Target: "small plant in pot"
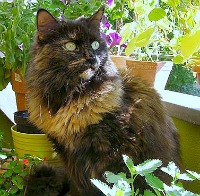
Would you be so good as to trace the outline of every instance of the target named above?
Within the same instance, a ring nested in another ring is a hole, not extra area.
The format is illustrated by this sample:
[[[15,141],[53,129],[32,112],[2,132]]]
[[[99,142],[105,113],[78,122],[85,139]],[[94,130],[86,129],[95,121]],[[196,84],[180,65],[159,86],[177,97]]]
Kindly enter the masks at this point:
[[[24,189],[25,191],[26,189],[25,184],[25,180],[26,176],[32,172],[32,168],[37,164],[37,165],[42,163],[46,159],[37,158],[39,157],[29,155],[27,154],[22,157],[19,158],[14,149],[7,149],[3,148],[5,140],[3,133],[3,132],[0,131],[0,195],[2,196],[6,196],[25,195]]]
[[[28,121],[28,112],[29,111],[25,110],[23,111],[19,111],[14,113],[14,118],[16,125],[14,125],[11,129],[13,140],[15,151],[17,153],[19,157],[22,157],[26,154],[28,154],[39,157],[39,158],[44,159],[50,164],[55,166],[59,166],[60,165],[60,161],[58,156],[56,152],[55,152],[51,142],[50,142],[45,134],[40,130]]]

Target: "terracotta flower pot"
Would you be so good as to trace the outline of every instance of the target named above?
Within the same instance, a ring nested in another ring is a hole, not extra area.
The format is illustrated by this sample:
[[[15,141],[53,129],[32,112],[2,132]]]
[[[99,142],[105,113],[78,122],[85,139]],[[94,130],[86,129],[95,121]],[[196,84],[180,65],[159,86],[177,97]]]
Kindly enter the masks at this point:
[[[111,59],[115,64],[118,69],[130,69],[132,74],[135,76],[139,76],[140,77],[148,83],[151,87],[155,87],[158,90],[164,90],[166,82],[167,82],[169,75],[172,69],[173,63],[171,62],[164,62],[166,61],[159,62],[141,61],[137,61],[134,59],[129,57],[123,56],[121,56],[111,55]]]
[[[18,111],[25,110],[26,110],[26,101],[25,92],[26,94],[25,85],[24,79],[23,77],[19,70],[15,71],[17,72],[12,72],[12,77],[11,81],[12,85],[12,88],[15,93],[17,106]]]
[[[197,81],[200,86],[200,65],[195,65],[193,66],[192,67],[192,71],[195,72],[196,72],[197,80]]]

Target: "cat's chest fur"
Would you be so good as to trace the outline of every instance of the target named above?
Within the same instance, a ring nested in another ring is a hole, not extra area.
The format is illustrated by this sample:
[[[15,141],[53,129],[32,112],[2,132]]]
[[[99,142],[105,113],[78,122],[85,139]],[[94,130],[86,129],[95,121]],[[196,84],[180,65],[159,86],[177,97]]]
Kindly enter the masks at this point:
[[[41,104],[41,98],[39,94],[38,95],[33,92],[32,97],[34,97],[30,103],[29,101],[30,120],[33,122],[41,129],[51,137],[56,139],[61,142],[70,143],[72,139],[71,136],[75,133],[83,132],[87,126],[99,123],[102,119],[105,113],[110,113],[114,111],[120,107],[123,93],[121,81],[119,78],[117,81],[112,81],[104,82],[101,87],[99,91],[93,94],[84,95],[80,97],[76,100],[71,101],[68,105],[61,107],[55,115],[51,115],[48,108]]]

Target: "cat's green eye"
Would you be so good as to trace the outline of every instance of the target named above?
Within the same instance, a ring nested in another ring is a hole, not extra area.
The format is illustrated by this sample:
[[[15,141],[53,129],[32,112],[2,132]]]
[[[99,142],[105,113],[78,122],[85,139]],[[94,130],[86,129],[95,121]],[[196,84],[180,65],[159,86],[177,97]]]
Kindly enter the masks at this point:
[[[65,48],[70,51],[74,51],[76,48],[76,47],[75,43],[71,42],[69,42],[65,44]]]
[[[99,43],[98,41],[94,41],[94,43],[93,41],[91,45],[94,50],[97,50],[98,49],[100,44]]]

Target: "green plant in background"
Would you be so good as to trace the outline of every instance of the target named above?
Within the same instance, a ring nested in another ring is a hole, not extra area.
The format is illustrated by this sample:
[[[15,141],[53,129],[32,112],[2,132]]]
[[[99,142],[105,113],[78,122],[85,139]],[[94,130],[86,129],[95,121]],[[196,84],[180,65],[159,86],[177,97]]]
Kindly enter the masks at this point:
[[[0,38],[0,50],[2,58],[0,60],[0,91],[4,88],[10,80],[11,74],[11,70],[20,69],[24,74],[29,57],[29,50],[31,42],[31,36],[32,38],[34,33],[35,29],[33,21],[33,14],[29,6],[24,4],[24,1],[18,0],[10,3],[6,2],[0,2],[0,33],[1,31]]]
[[[192,1],[188,0],[189,1],[178,0],[174,1],[170,0],[163,0],[157,1],[153,0],[147,1],[142,1],[138,0],[132,1],[127,1],[129,8],[133,10],[132,22],[124,24],[121,33],[122,37],[121,44],[127,43],[127,47],[125,51],[125,55],[137,54],[137,57],[141,59],[145,57],[151,59],[154,54],[158,56],[164,52],[166,54],[173,55],[174,59],[172,60],[176,63],[182,63],[186,61],[199,51],[200,47],[200,16],[199,18],[200,10],[200,2],[197,0]]]
[[[37,157],[26,154],[23,158],[18,158],[18,157],[14,150],[2,149],[4,139],[3,138],[3,132],[0,131],[0,168],[1,166],[0,175],[0,195],[3,196],[20,195],[24,195],[24,193],[25,189],[26,191],[24,178],[29,174],[30,174],[34,165],[42,163],[45,159],[43,160]]]
[[[193,75],[190,68],[186,67],[183,65],[179,64],[175,64],[173,67],[167,82],[165,89],[177,92],[183,93],[200,97],[200,89],[198,88],[196,88],[196,79]]]
[[[69,0],[52,0],[48,1],[44,0],[30,1],[19,0],[7,1],[0,2],[0,90],[4,89],[11,79],[11,72],[19,69],[22,73],[25,73],[29,58],[29,50],[32,43],[36,28],[35,19],[36,12],[38,8],[44,8],[51,12],[55,17],[71,19],[83,15],[88,16],[95,12],[101,5],[106,4],[106,12],[103,23],[103,36],[106,40],[111,52],[115,54],[124,54],[133,56],[140,60],[163,60],[162,54],[167,55],[174,60],[175,63],[181,63],[189,59],[194,56],[199,58],[200,38],[200,2],[197,0],[186,0],[188,1],[178,0],[174,1],[170,0],[134,0],[121,0],[117,1],[111,0],[79,0],[75,1]]]
[[[65,17],[68,18],[74,18],[78,17],[83,14],[86,15],[90,15],[99,8],[103,1],[101,0],[96,1],[94,0],[65,1],[55,0],[46,1],[46,0],[31,1],[17,0],[7,1],[0,2],[0,66],[0,90],[4,89],[11,80],[11,72],[18,70],[23,74],[25,73],[30,56],[29,53],[30,47],[33,41],[35,30],[36,32],[35,16],[38,9],[41,8],[47,9],[50,12],[56,17],[61,18]]]
[[[163,195],[170,196],[180,196],[184,195],[191,196],[195,196],[195,194],[184,189],[180,181],[187,181],[200,180],[200,174],[192,171],[186,170],[186,173],[181,173],[180,169],[171,161],[166,167],[161,167],[163,162],[157,159],[148,160],[138,165],[134,165],[133,161],[127,156],[123,154],[123,159],[130,173],[130,177],[127,177],[125,173],[121,173],[115,174],[111,172],[106,172],[105,174],[108,184],[107,184],[96,179],[91,179],[92,183],[100,189],[105,195],[110,196],[133,196],[140,195],[139,190],[134,188],[134,182],[137,176],[142,176],[151,188],[151,190],[145,190],[144,193],[145,196],[159,196]],[[167,185],[163,182],[157,177],[152,173],[157,170],[159,169],[161,170],[171,177],[171,184]],[[110,185],[113,184],[113,186]]]

